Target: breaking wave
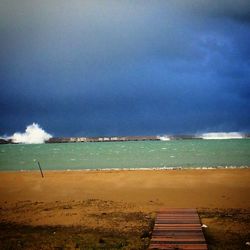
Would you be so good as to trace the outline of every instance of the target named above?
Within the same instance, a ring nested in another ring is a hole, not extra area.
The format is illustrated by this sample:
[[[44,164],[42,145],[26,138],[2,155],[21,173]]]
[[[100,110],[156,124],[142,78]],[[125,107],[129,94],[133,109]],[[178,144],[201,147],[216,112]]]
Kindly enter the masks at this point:
[[[204,133],[199,136],[203,139],[240,139],[244,138],[244,134],[237,132],[212,132],[210,133]]]
[[[43,143],[53,137],[52,136],[52,135],[43,130],[37,123],[33,123],[33,124],[27,126],[27,127],[24,133],[17,132],[13,134],[13,135],[7,138],[8,139],[13,140],[11,141],[15,143],[34,144],[39,144]]]
[[[170,137],[165,135],[163,136],[157,136],[158,139],[162,141],[169,141],[170,139]]]

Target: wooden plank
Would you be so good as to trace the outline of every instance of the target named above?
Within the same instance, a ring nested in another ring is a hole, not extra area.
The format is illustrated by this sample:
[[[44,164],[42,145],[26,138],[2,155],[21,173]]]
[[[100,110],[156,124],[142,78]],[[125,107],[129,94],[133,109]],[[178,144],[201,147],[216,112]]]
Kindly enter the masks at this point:
[[[188,238],[190,239],[186,238],[179,239],[171,238],[158,238],[156,239],[152,238],[151,241],[152,245],[154,243],[159,243],[174,244],[178,244],[176,243],[181,244],[206,244],[206,243],[205,239],[199,238]]]
[[[159,227],[167,227],[165,228],[170,227],[191,227],[195,228],[196,227],[200,227],[200,222],[199,224],[195,223],[193,224],[183,223],[182,224],[178,223],[180,224],[176,223],[166,224],[162,223],[164,224],[159,223],[155,223],[156,226]]]
[[[177,236],[175,235],[169,236],[165,236],[166,235],[162,236],[154,236],[153,235],[152,240],[156,241],[157,240],[172,240],[170,241],[177,240],[175,241],[184,240],[201,240],[205,241],[204,236],[200,236],[199,234],[199,236],[181,235]]]
[[[194,228],[192,229],[199,228],[200,230],[200,225],[196,225],[186,224],[187,223],[183,224],[169,223],[170,224],[164,223],[163,224],[157,223],[159,224],[155,224],[155,228],[166,228],[164,229],[173,228],[192,228],[190,229]]]
[[[166,231],[156,231],[158,232],[154,232],[153,231],[152,236],[178,236],[176,237],[181,236],[203,236],[203,234],[199,232],[177,232],[173,234],[173,233]]]
[[[167,237],[164,236],[160,237],[153,237],[151,240],[151,242],[157,242],[155,241],[164,242],[192,242],[198,241],[201,242],[205,242],[205,239],[201,237],[189,237],[177,238],[173,236],[174,237]]]
[[[173,229],[178,231],[179,229],[179,231],[188,229],[192,230],[196,231],[194,230],[199,230],[200,232],[200,228],[198,227],[180,226],[182,227],[178,226],[171,226],[173,227],[169,226],[164,227],[166,226],[161,227],[163,226],[158,226],[154,228],[156,231],[162,230],[163,231],[168,231],[173,230]]]
[[[204,250],[208,249],[201,226],[200,220],[198,215],[196,209],[192,209],[179,208],[175,209],[166,209],[158,211],[153,232],[152,237],[150,244],[149,249],[170,249],[197,250]]]
[[[164,220],[160,221],[158,220],[157,219],[156,224],[178,224],[176,223],[183,224],[188,224],[197,223],[200,221],[198,220],[180,220],[177,219],[173,220]]]
[[[151,246],[150,244],[149,250],[155,250],[159,249],[170,250],[206,250],[208,249],[206,244],[189,245],[181,244],[176,245],[166,244],[152,244]]]
[[[206,244],[198,244],[194,245],[186,244],[151,244],[149,248],[150,249],[191,249],[189,250],[194,249],[208,249]]]
[[[166,211],[168,211],[168,214],[174,213],[174,214],[178,213],[176,214],[181,213],[185,214],[192,213],[196,213],[196,209],[163,209],[165,210],[160,210],[156,213],[161,214],[165,214]]]

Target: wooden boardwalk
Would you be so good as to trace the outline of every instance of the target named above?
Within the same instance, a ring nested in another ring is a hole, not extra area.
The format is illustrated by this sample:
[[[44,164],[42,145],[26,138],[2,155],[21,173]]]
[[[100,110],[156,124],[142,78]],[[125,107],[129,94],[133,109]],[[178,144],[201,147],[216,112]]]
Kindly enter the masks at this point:
[[[155,223],[149,248],[151,250],[155,249],[178,250],[204,250],[208,249],[205,240],[202,230],[200,220],[198,215],[196,209],[183,209],[180,208],[176,209],[165,209],[158,212]]]

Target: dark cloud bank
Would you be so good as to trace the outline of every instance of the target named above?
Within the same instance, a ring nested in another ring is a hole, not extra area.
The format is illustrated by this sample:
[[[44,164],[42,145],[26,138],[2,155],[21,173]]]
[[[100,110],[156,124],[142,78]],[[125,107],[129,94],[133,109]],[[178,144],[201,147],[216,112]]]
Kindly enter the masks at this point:
[[[250,108],[250,1],[211,1],[207,0],[173,1],[46,1],[9,0],[0,2],[0,106],[0,134],[9,134],[21,130],[33,122],[38,122],[44,129],[57,136],[98,135],[136,135],[190,133],[216,131],[235,131],[250,132],[249,112]]]

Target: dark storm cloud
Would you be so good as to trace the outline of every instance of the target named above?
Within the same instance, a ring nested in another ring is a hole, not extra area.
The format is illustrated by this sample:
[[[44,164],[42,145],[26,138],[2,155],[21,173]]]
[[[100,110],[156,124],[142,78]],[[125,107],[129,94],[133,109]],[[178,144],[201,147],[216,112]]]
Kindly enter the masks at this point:
[[[206,16],[213,17],[224,18],[228,18],[236,20],[240,22],[249,22],[250,20],[250,16],[249,12],[250,8],[250,2],[247,0],[233,1],[235,0],[220,0],[216,1],[200,0],[190,0],[186,1],[178,0],[172,0],[168,1],[168,3],[172,8],[173,6],[178,9],[185,14],[187,14],[187,12],[191,13],[194,15],[206,17]]]
[[[230,0],[224,0],[220,1],[215,1],[212,3],[208,1],[203,1],[206,2],[203,7],[203,10],[208,12],[207,13],[212,16],[216,16],[220,18],[229,17],[227,18],[233,19],[240,22],[250,22],[250,11],[249,13],[250,7],[250,2],[247,0],[236,1]]]
[[[0,2],[0,79],[1,83],[0,90],[1,119],[0,133],[12,133],[33,122],[38,122],[42,127],[56,135],[87,135],[185,133],[191,133],[216,130],[225,131],[249,131],[250,123],[248,116],[249,105],[250,51],[249,41],[250,29],[249,19],[250,7],[249,1],[210,1],[206,0],[174,1],[27,1],[12,1]]]

